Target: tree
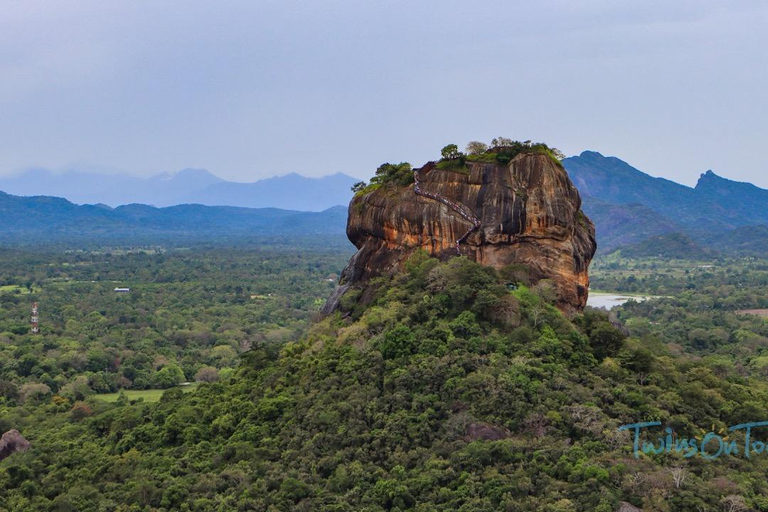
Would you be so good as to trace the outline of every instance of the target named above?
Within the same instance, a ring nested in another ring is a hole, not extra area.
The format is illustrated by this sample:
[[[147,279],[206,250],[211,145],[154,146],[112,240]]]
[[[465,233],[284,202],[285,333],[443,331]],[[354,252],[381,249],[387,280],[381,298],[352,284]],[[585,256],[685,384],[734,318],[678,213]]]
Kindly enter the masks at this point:
[[[566,158],[566,155],[558,149],[556,148],[550,148],[554,157],[558,159],[558,160],[562,160]]]
[[[356,193],[361,191],[366,188],[367,184],[363,181],[359,181],[352,185],[351,189],[353,193]]]
[[[184,375],[180,367],[175,364],[166,365],[153,376],[153,384],[157,387],[163,389],[174,387],[184,381]]]
[[[413,332],[406,326],[401,324],[390,330],[379,344],[379,348],[382,354],[385,359],[392,359],[405,356],[412,354],[415,348],[415,338]]]
[[[480,328],[477,323],[475,314],[470,311],[462,311],[454,320],[450,322],[450,328],[456,336],[468,337],[480,334]]]
[[[9,400],[16,400],[19,395],[19,391],[17,386],[12,382],[4,380],[0,380],[0,397],[3,397]]]
[[[488,145],[482,142],[476,141],[470,141],[466,147],[466,152],[470,155],[479,155],[487,151]]]
[[[235,364],[238,358],[238,355],[235,349],[228,345],[218,345],[211,350],[211,357],[216,359],[218,362],[217,366],[231,366]]]
[[[88,377],[81,375],[62,387],[59,391],[59,395],[78,400],[83,400],[94,392],[89,385]]]
[[[40,383],[29,383],[21,386],[19,393],[22,402],[26,402],[30,399],[35,398],[41,398],[51,393],[50,387],[44,384]]]
[[[743,497],[738,495],[729,495],[721,499],[721,503],[723,507],[723,512],[740,512],[745,511],[749,509]]]
[[[497,138],[492,139],[491,146],[495,148],[502,147],[506,147],[513,146],[515,142],[511,139],[504,137],[497,137]]]
[[[668,470],[671,474],[676,488],[679,489],[684,482],[687,476],[687,469],[680,466],[675,466],[677,467],[668,468]]]
[[[219,373],[217,369],[210,366],[206,366],[199,369],[195,375],[195,380],[198,382],[216,382],[219,378]]]
[[[413,175],[411,163],[406,162],[402,162],[398,164],[385,163],[379,166],[376,171],[376,175],[371,180],[371,184],[382,184],[392,182],[399,185],[405,186],[413,182]]]
[[[597,325],[598,326],[589,333],[590,344],[593,350],[595,357],[600,361],[607,357],[615,356],[621,348],[626,338],[626,335],[609,323],[605,322]]]
[[[450,160],[458,158],[463,155],[460,153],[456,144],[450,144],[441,149],[441,154],[442,158],[446,160]]]

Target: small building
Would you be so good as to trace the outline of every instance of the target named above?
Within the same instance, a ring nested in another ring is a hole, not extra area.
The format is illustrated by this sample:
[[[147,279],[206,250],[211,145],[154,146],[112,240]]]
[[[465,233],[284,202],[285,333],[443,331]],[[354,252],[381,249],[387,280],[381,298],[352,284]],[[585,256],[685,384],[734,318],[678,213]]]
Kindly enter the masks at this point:
[[[128,293],[130,292],[130,288],[125,287],[118,287],[114,289],[115,294],[116,293]]]

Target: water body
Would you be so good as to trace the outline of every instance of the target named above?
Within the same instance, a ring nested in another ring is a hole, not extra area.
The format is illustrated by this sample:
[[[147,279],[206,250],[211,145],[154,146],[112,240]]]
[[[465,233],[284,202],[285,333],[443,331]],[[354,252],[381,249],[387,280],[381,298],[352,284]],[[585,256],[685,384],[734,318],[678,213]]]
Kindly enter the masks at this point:
[[[595,292],[590,291],[589,294],[587,305],[596,308],[604,308],[609,310],[613,308],[624,304],[631,299],[641,302],[655,297],[647,296],[635,296]]]

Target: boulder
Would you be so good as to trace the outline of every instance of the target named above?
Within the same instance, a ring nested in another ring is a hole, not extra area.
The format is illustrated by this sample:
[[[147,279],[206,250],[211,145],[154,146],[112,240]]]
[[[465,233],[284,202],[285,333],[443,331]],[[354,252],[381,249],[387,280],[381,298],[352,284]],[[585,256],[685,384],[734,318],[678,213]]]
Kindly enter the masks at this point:
[[[0,461],[1,461],[15,453],[26,451],[30,448],[30,444],[17,430],[13,429],[5,433],[0,439]]]

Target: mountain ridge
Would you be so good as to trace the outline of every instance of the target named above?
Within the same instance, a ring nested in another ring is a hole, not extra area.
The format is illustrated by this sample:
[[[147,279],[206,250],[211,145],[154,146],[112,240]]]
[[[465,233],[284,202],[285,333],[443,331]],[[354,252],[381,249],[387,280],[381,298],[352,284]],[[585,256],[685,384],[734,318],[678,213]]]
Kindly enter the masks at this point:
[[[651,238],[678,232],[690,236],[699,244],[711,242],[713,235],[729,233],[741,229],[739,239],[743,241],[746,227],[768,225],[768,191],[749,183],[733,181],[719,176],[710,170],[702,174],[694,188],[662,178],[653,177],[635,168],[617,157],[607,157],[595,151],[584,151],[580,155],[564,159],[563,164],[582,195],[585,211],[596,223],[600,253],[607,253],[627,244],[635,244]],[[762,230],[755,230],[755,237],[762,237]]]
[[[294,173],[266,178],[252,182],[237,182],[224,180],[204,169],[188,168],[172,173],[162,173],[146,178],[122,174],[100,174],[92,172],[72,170],[61,173],[42,168],[32,168],[20,174],[8,177],[0,177],[0,189],[14,195],[27,197],[43,195],[65,198],[77,204],[104,204],[113,207],[133,203],[149,204],[161,207],[192,203],[214,206],[237,206],[251,208],[275,207],[300,211],[321,211],[337,205],[347,204],[352,195],[350,188],[358,179],[339,172],[318,178],[307,177]]]
[[[647,174],[615,156],[605,156],[596,151],[589,150],[563,160],[563,164],[582,198],[584,212],[596,223],[599,253],[605,254],[652,239],[669,240],[666,236],[675,233],[684,234],[703,247],[715,245],[718,252],[756,254],[766,246],[766,230],[755,227],[768,225],[768,191],[750,183],[729,180],[710,170],[702,173],[694,188]],[[47,216],[59,209],[70,210],[70,216],[85,224],[89,215],[99,224],[107,224],[143,207],[119,208],[132,204],[153,204],[149,201],[134,200],[137,188],[143,193],[160,195],[175,187],[178,193],[173,203],[159,208],[195,204],[263,209],[273,207],[284,210],[322,212],[333,206],[348,204],[352,196],[350,186],[356,179],[339,172],[319,178],[309,178],[293,173],[249,183],[239,183],[222,180],[204,169],[189,168],[175,173],[166,173],[121,184],[116,176],[100,176],[100,186],[115,196],[122,196],[122,201],[91,201],[74,210],[77,200],[70,203],[55,194],[28,196],[37,199],[27,216],[40,222],[67,223]],[[68,186],[64,191],[76,191],[78,184],[71,176],[37,168],[27,172],[27,182],[17,175],[15,186],[29,188],[29,181],[53,180],[47,187]],[[10,221],[15,217],[4,214],[11,225],[5,231],[19,234],[24,222]],[[79,178],[94,181],[94,173],[80,173]],[[331,225],[343,236],[343,221]],[[38,226],[30,226],[30,236],[42,233]],[[82,239],[91,231],[86,225],[82,234],[73,233]],[[155,212],[168,222],[170,212]],[[227,221],[221,220],[229,232],[236,229]],[[4,190],[2,185],[9,180],[0,178],[0,190]],[[733,241],[733,247],[727,246],[726,241]]]
[[[272,208],[259,209],[238,207],[186,204],[160,208],[141,204],[130,204],[113,208],[100,205],[77,205],[65,199],[48,196],[22,197],[0,192],[0,215],[5,221],[0,228],[0,243],[23,245],[51,243],[67,244],[112,242],[217,241],[247,241],[249,237],[275,237],[292,238],[331,237],[342,241],[347,209],[338,205],[320,212],[305,212]]]

